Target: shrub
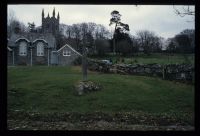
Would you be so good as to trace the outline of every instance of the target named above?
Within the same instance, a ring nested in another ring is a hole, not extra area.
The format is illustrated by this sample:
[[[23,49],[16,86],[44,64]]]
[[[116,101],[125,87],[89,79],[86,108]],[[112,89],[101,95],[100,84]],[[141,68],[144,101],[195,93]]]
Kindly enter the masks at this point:
[[[76,58],[73,62],[73,65],[81,65],[82,63],[82,57],[80,57]]]

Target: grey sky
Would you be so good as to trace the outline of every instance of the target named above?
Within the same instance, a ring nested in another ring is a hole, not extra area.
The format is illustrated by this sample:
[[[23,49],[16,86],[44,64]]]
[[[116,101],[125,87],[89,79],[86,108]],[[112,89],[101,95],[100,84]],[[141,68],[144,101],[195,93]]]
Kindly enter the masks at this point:
[[[130,33],[134,35],[139,30],[143,30],[145,29],[153,31],[158,35],[166,38],[171,37],[185,29],[194,29],[194,20],[191,16],[187,16],[183,17],[178,16],[174,13],[173,6],[169,5],[170,6],[164,5],[138,5],[137,7],[134,5],[8,5],[8,12],[11,8],[15,13],[16,17],[27,25],[28,22],[34,22],[37,26],[41,26],[41,12],[44,7],[45,17],[46,17],[49,11],[50,18],[52,15],[52,13],[54,6],[56,11],[56,18],[59,10],[60,18],[60,22],[68,25],[72,25],[73,23],[90,22],[94,22],[98,24],[102,24],[110,30],[114,27],[109,27],[109,21],[111,16],[110,14],[113,10],[117,10],[122,15],[120,20],[124,23],[129,24],[130,29]],[[193,22],[186,22],[191,21]],[[175,6],[178,7],[180,6]]]

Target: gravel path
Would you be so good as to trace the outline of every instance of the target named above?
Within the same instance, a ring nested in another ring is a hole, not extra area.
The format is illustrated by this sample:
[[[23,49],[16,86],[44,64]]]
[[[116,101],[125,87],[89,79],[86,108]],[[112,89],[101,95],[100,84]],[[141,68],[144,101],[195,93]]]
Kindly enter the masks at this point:
[[[179,126],[175,125],[165,126],[155,126],[143,125],[135,124],[133,125],[122,122],[123,123],[109,122],[103,120],[90,122],[84,122],[74,123],[61,121],[57,122],[48,122],[34,121],[30,121],[12,120],[8,120],[8,129],[11,130],[137,130],[142,131],[155,130],[176,131],[193,131],[195,127],[191,126]]]

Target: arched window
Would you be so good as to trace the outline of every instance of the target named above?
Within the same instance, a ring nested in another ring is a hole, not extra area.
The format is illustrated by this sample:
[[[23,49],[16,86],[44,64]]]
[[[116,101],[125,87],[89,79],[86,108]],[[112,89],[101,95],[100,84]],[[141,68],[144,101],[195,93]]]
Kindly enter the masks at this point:
[[[63,56],[71,56],[71,51],[65,50],[63,50]]]
[[[27,54],[27,43],[25,41],[21,41],[23,42],[20,42],[19,47],[19,55],[22,56],[26,56]]]
[[[37,47],[37,56],[44,56],[44,44],[42,42],[38,42]]]

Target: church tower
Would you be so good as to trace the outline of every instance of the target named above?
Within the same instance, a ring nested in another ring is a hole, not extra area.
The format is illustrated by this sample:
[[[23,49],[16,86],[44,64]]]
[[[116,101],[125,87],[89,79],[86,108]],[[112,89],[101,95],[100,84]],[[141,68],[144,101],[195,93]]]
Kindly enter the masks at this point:
[[[42,11],[42,22],[44,18],[44,8]]]
[[[54,19],[55,17],[55,9],[54,7],[53,14]]]
[[[42,13],[42,32],[45,33],[52,33],[55,37],[59,32],[59,19],[60,21],[59,11],[56,19],[55,14],[55,7],[53,10],[52,17],[49,16],[49,12],[48,15],[45,19],[44,10],[43,8]]]

